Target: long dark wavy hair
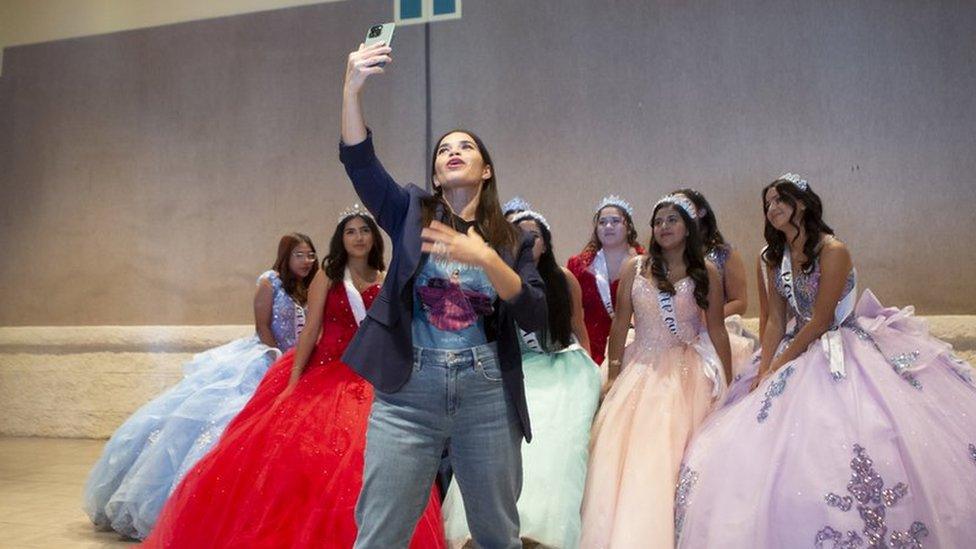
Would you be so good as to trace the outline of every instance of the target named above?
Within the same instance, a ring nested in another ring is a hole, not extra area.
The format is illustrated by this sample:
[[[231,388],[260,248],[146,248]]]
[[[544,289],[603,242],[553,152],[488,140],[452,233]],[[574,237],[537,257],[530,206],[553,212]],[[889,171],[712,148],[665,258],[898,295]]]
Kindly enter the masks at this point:
[[[471,137],[481,154],[484,164],[491,167],[491,176],[483,182],[475,215],[476,228],[483,238],[496,250],[509,249],[514,253],[519,243],[519,231],[507,221],[501,210],[501,206],[499,202],[496,178],[497,171],[489,152],[480,137],[470,131],[463,129],[454,129],[445,133],[436,141],[431,160],[431,175],[436,173],[437,152],[444,138],[453,133],[463,133]],[[422,200],[422,220],[425,227],[436,217],[439,207],[449,210],[443,196],[442,186],[436,186],[432,196]]]
[[[714,249],[725,245],[726,241],[718,227],[717,218],[709,203],[702,193],[696,190],[689,188],[683,188],[674,192],[683,195],[689,199],[695,206],[700,216],[697,220],[697,225],[701,234],[702,244],[706,253]]]
[[[292,253],[297,246],[303,243],[308,245],[313,253],[317,253],[314,245],[309,236],[296,232],[292,232],[281,237],[278,247],[277,256],[272,268],[277,272],[284,291],[298,303],[303,305],[307,302],[308,288],[314,276],[318,270],[318,265],[316,262],[304,278],[300,278],[293,273],[289,266]]]
[[[342,283],[349,256],[343,243],[343,234],[348,223],[355,218],[362,219],[371,230],[373,238],[373,243],[367,257],[367,263],[370,267],[379,271],[385,270],[384,253],[384,242],[378,227],[373,218],[362,213],[357,213],[344,218],[336,227],[330,241],[329,252],[322,262],[322,266],[328,278],[335,283]]]
[[[550,341],[561,347],[566,347],[572,343],[572,298],[565,272],[560,267],[554,256],[551,233],[539,219],[529,214],[520,213],[512,220],[515,225],[523,221],[531,220],[535,222],[542,236],[545,248],[538,261],[537,269],[545,284],[545,291],[548,307],[548,333]]]
[[[694,297],[697,304],[702,310],[707,310],[709,304],[708,300],[709,282],[701,236],[697,229],[694,221],[683,208],[672,202],[662,201],[655,206],[651,219],[655,218],[658,211],[662,208],[670,206],[677,212],[683,221],[687,230],[687,234],[683,256],[687,274],[694,282]],[[675,295],[676,291],[674,285],[667,279],[668,265],[663,256],[663,248],[656,242],[652,231],[651,237],[648,248],[650,259],[650,272],[659,290]]]
[[[593,254],[602,249],[602,244],[599,239],[598,230],[598,219],[602,210],[611,207],[617,210],[624,219],[627,227],[627,241],[630,248],[641,249],[638,239],[638,234],[631,215],[625,209],[612,205],[608,205],[598,210],[594,213],[592,221],[593,229],[589,242],[584,247],[581,253],[586,254],[588,253]]]
[[[763,255],[764,262],[774,269],[780,266],[787,243],[785,233],[775,229],[766,217],[767,210],[766,195],[769,189],[775,188],[783,202],[792,207],[795,213],[798,204],[802,203],[805,207],[801,222],[806,235],[803,251],[805,259],[801,267],[804,272],[810,272],[819,254],[819,244],[823,234],[833,235],[834,231],[822,219],[823,209],[821,199],[810,187],[805,191],[789,180],[778,179],[763,188],[761,197],[765,222],[764,231],[767,248]],[[800,226],[791,218],[789,222],[798,232],[798,238]]]

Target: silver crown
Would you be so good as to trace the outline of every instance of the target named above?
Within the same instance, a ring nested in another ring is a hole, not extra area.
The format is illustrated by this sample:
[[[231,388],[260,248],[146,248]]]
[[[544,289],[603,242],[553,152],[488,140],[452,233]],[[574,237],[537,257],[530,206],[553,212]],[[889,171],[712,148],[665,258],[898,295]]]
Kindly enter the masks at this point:
[[[504,204],[501,211],[505,214],[520,211],[527,211],[532,209],[531,204],[520,196],[515,196]]]
[[[787,172],[779,177],[778,179],[788,181],[792,183],[805,192],[809,190],[809,185],[807,181],[797,174],[791,172]]]
[[[693,220],[698,218],[698,214],[697,209],[691,200],[680,194],[670,194],[664,196],[656,202],[653,209],[657,209],[657,207],[663,203],[673,204],[682,208],[688,215]]]
[[[339,213],[338,220],[340,223],[344,221],[348,218],[356,215],[360,215],[368,217],[372,219],[373,217],[367,209],[363,208],[360,204],[356,203],[356,204],[343,210]]]
[[[525,210],[518,213],[512,218],[511,223],[516,225],[522,221],[529,219],[531,219],[541,224],[545,229],[551,233],[551,229],[549,224],[546,219],[542,214],[532,210]]]
[[[608,206],[614,206],[626,211],[629,216],[633,217],[633,210],[630,204],[622,198],[616,195],[612,194],[603,198],[598,205],[595,211],[598,212]]]
[[[704,218],[707,213],[707,209],[702,207],[703,208],[699,208],[696,204],[696,210],[698,214],[698,219]],[[688,194],[680,192],[676,192],[671,194],[680,195],[686,197],[694,206],[694,201]],[[694,189],[689,187],[688,190],[690,191],[699,192]]]

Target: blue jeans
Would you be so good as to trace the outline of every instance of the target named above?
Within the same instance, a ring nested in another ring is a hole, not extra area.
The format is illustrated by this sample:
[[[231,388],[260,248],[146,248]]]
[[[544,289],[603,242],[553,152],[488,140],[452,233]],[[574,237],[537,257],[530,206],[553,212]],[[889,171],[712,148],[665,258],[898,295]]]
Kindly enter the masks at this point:
[[[385,549],[408,546],[417,522],[426,506],[444,448],[448,444],[454,476],[462,495],[472,536],[479,547],[494,549],[521,548],[517,502],[522,483],[521,448],[522,432],[515,409],[503,387],[495,343],[463,350],[414,349],[413,372],[408,382],[395,394],[376,391],[368,426],[363,485],[356,509],[358,535],[355,545],[357,549]]]

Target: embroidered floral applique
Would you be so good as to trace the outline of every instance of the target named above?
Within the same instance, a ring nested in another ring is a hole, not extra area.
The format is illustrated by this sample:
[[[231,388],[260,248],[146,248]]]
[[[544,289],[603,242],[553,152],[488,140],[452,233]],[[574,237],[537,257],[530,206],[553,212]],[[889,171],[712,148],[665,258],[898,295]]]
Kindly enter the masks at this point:
[[[765,393],[760,411],[757,416],[757,422],[763,422],[768,418],[770,408],[771,410],[773,400],[784,392],[786,387],[788,378],[794,373],[795,368],[792,364],[783,368],[777,375],[776,379],[770,384]]]
[[[889,488],[885,488],[885,483],[879,472],[873,467],[873,462],[862,446],[855,444],[853,448],[854,456],[850,463],[852,471],[851,479],[847,486],[847,491],[850,495],[841,496],[832,492],[825,496],[826,504],[843,512],[856,508],[864,526],[860,533],[852,530],[844,533],[827,525],[815,535],[815,547],[820,548],[844,549],[865,547],[869,549],[893,548],[897,549],[922,548],[922,539],[929,534],[924,522],[916,521],[906,530],[889,532],[886,516],[886,509],[895,505],[908,494],[909,489],[907,484],[900,482]]]
[[[675,545],[678,544],[683,526],[691,491],[694,486],[697,482],[699,476],[697,472],[691,469],[687,465],[682,464],[679,469],[679,478],[676,485],[674,510],[675,514],[674,521]]]
[[[873,346],[877,352],[881,354],[892,367],[895,372],[917,390],[923,390],[922,384],[910,370],[917,361],[920,355],[919,351],[914,351],[897,355],[893,357],[887,357],[870,333],[856,324],[851,327],[857,337]]]

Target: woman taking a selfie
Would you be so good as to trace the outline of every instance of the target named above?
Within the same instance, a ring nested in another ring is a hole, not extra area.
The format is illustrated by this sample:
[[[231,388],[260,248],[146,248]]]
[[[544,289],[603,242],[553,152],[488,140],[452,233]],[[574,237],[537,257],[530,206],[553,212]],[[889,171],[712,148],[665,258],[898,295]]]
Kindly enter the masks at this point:
[[[413,185],[399,186],[377,159],[362,113],[360,94],[369,76],[383,73],[391,60],[389,47],[381,43],[361,47],[349,55],[343,91],[341,159],[358,195],[390,237],[394,248],[388,278],[342,359],[376,388],[368,429],[363,486],[357,506],[358,548],[405,547],[425,505],[443,452],[448,446],[455,477],[465,504],[473,538],[480,547],[521,547],[516,501],[521,487],[521,440],[531,438],[522,379],[518,325],[527,332],[543,329],[548,319],[544,287],[533,260],[533,239],[505,221],[498,200],[495,167],[483,142],[471,132],[455,129],[437,140],[431,161],[433,194]]]

